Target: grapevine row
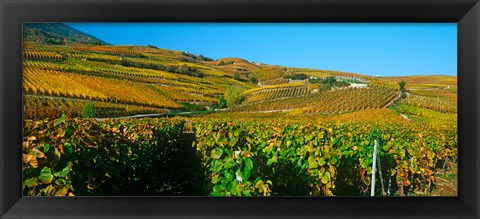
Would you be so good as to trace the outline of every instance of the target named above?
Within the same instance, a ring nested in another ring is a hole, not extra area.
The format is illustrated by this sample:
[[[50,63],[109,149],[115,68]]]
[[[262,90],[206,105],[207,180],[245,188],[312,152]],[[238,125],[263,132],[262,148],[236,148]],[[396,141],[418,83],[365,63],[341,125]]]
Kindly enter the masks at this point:
[[[262,89],[254,92],[250,92],[246,95],[244,103],[251,103],[255,102],[271,100],[292,97],[296,97],[303,96],[307,94],[308,94],[308,87],[306,86],[298,86],[294,87],[280,88],[266,89]]]
[[[103,62],[112,63],[117,63],[121,61],[122,59],[123,58],[118,56],[112,55],[103,54],[91,53],[71,53],[70,55],[69,53],[69,58],[84,60],[90,60]]]
[[[176,118],[164,119],[121,119],[98,122],[94,120],[74,119],[62,117],[58,119],[49,119],[36,121],[26,120],[24,126],[23,163],[22,169],[23,177],[23,195],[30,196],[62,196],[149,195],[160,195],[168,189],[167,184],[175,186],[169,173],[175,168],[174,163],[169,162],[177,150],[175,139],[179,139],[185,121]]]
[[[24,51],[23,53],[23,57],[27,59],[56,59],[58,60],[63,59],[62,55],[56,52],[40,51]]]
[[[23,66],[26,68],[34,68],[52,70],[66,70],[66,69],[62,64],[49,62],[35,61],[27,60],[23,62]]]
[[[248,105],[241,105],[230,110],[237,112],[250,112],[273,111],[283,111],[295,109],[302,109],[309,113],[317,113],[326,114],[366,109],[381,108],[396,96],[394,89],[380,88],[357,89],[351,88],[349,89],[345,89],[318,93],[305,96],[280,100],[267,101]]]
[[[118,48],[118,47],[98,46],[89,46],[87,47],[75,47],[74,50],[90,52],[105,52],[119,54],[136,56],[140,56],[142,54],[140,53],[130,49]]]
[[[80,99],[73,99],[53,97],[46,97],[26,95],[24,98],[24,118],[37,120],[47,118],[56,118],[64,114],[69,117],[80,117],[84,106],[88,103],[93,103],[97,111],[97,117],[105,117],[124,116],[140,114],[161,113],[166,113],[165,109],[158,108],[146,107],[134,105],[121,104],[108,102],[103,102]]]
[[[457,115],[453,113],[445,113],[425,108],[421,108],[407,105],[402,105],[399,107],[399,111],[406,114],[410,115],[419,116],[423,118],[430,119],[432,123],[433,122],[449,122],[452,124],[456,124],[457,120]]]
[[[375,139],[379,145],[378,155],[385,184],[391,182],[392,194],[404,195],[416,191],[430,191],[436,184],[435,173],[446,160],[455,158],[457,151],[456,127],[417,123],[403,123],[394,125],[380,121],[373,122],[330,122],[326,120],[317,121],[310,118],[222,118],[195,118],[189,128],[194,131],[196,138],[194,146],[201,161],[208,180],[204,186],[211,196],[241,196],[298,195],[326,196],[347,194],[354,195],[369,195],[373,147]],[[179,133],[183,128],[183,121],[176,118],[167,120],[161,119],[121,120],[99,123],[94,121],[61,119],[56,120],[26,121],[24,140],[24,159],[23,166],[25,195],[91,195],[95,194],[136,195],[152,192],[157,195],[158,190],[149,190],[165,183],[154,174],[172,169],[162,169],[174,142],[180,137]]]
[[[160,90],[165,94],[172,99],[176,101],[200,102],[213,102],[213,103],[217,102],[217,100],[213,98],[199,94],[194,94],[182,92],[182,89],[174,87],[156,86],[156,88]]]
[[[89,76],[79,74],[67,73],[58,71],[24,68],[24,89],[27,94],[37,94],[53,96],[60,96],[111,102],[139,105],[154,107],[179,108],[179,104],[157,93],[147,85],[123,80]]]
[[[195,146],[210,179],[209,188],[210,194],[215,196],[272,195],[352,195],[352,188],[359,195],[368,195],[369,191],[374,140],[379,144],[378,156],[382,165],[381,171],[386,185],[390,181],[398,194],[403,195],[409,192],[431,190],[436,182],[435,173],[437,167],[447,159],[454,158],[457,151],[456,128],[414,123],[397,125],[385,124],[373,124],[369,122],[342,123],[321,121],[315,122],[308,118],[300,119],[263,118],[215,119],[194,119],[197,141]]]
[[[276,79],[266,80],[261,82],[261,84],[265,86],[269,85],[273,85],[284,84],[289,83],[289,79],[278,78]]]
[[[299,87],[303,87],[307,85],[302,81],[299,82],[294,82],[285,84],[281,84],[265,86],[260,87],[248,90],[244,92],[245,95],[251,93],[263,90],[264,89],[269,89],[284,88]]]
[[[456,113],[457,111],[457,102],[456,100],[439,97],[420,96],[418,95],[409,95],[402,103],[402,104],[429,109],[445,113]]]

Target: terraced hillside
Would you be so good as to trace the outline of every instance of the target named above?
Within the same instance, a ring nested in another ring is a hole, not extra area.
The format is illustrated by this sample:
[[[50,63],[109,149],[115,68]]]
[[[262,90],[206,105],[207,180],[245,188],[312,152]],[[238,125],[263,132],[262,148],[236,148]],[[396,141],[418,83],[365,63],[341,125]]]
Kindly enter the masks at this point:
[[[104,111],[108,108],[115,108],[119,112],[130,114],[141,112],[148,113],[155,113],[176,110],[187,110],[188,106],[193,104],[203,108],[212,108],[230,85],[243,91],[258,86],[246,80],[232,78],[234,72],[217,66],[211,59],[183,52],[150,47],[128,46],[72,45],[48,45],[26,41],[24,49],[24,67],[23,71],[24,83],[24,90],[26,97],[26,118],[40,118],[61,115],[67,102],[75,103],[76,107],[69,108],[71,115],[79,115],[83,105],[90,102],[95,104],[99,109]],[[58,115],[51,115],[52,112],[58,112]],[[40,102],[47,104],[33,104]]]
[[[251,104],[243,104],[230,110],[237,112],[261,112],[282,111],[286,111],[298,109],[310,113],[318,113],[323,114],[340,113],[368,109],[383,108],[388,103],[398,96],[393,89],[385,88],[368,88],[362,89],[351,88],[347,89],[336,90],[314,94],[305,95],[301,97],[290,98],[286,99],[277,99]]]
[[[81,115],[82,108],[88,103],[94,104],[99,112],[112,112],[111,116],[130,115],[140,113],[146,114],[182,111],[220,109],[224,107],[218,104],[226,97],[228,87],[241,93],[241,98],[235,101],[235,112],[243,108],[250,110],[253,106],[245,107],[252,104],[271,104],[265,101],[295,101],[312,100],[310,96],[321,92],[317,96],[330,96],[324,92],[336,89],[345,89],[359,83],[366,87],[369,82],[368,77],[351,73],[343,73],[334,71],[299,69],[255,63],[238,58],[225,58],[216,60],[200,55],[148,46],[123,46],[79,44],[51,45],[27,41],[24,44],[24,67],[23,71],[24,83],[24,91],[26,96],[25,117],[36,119],[50,117],[57,117],[66,112],[70,115]],[[341,109],[339,111],[377,107],[364,104],[360,107]],[[330,76],[335,82],[330,84],[325,82]],[[309,112],[325,113],[325,111],[310,110]],[[66,107],[67,101],[76,107]],[[388,94],[383,99],[387,100],[392,96]],[[302,108],[309,107],[302,105],[294,105]],[[283,110],[272,107],[276,110]]]
[[[404,105],[451,113],[456,113],[456,78],[444,76],[418,76],[385,78],[368,76],[344,72],[276,66],[254,63],[238,58],[211,59],[202,55],[157,48],[152,46],[68,45],[47,45],[26,41],[24,51],[24,89],[26,97],[25,116],[31,118],[57,117],[64,113],[79,116],[87,103],[93,103],[101,116],[123,116],[137,114],[164,114],[168,112],[217,109],[225,108],[218,103],[225,98],[229,86],[242,94],[226,111],[241,112],[262,112],[299,110],[304,113],[321,114],[342,113],[361,110],[387,107],[399,100],[398,80],[407,81],[408,98],[403,101]]]

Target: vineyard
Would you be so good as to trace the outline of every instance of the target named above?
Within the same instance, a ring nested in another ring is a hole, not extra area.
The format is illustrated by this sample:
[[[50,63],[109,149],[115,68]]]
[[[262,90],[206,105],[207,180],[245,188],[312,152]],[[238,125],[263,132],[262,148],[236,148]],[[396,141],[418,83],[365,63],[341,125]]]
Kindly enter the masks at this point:
[[[379,108],[383,107],[397,96],[395,90],[386,88],[373,88],[357,89],[354,88],[350,89],[345,89],[337,90],[304,96],[291,99],[285,99],[266,101],[258,103],[241,105],[230,110],[234,112],[255,112],[278,111],[286,111],[296,109],[301,109],[308,113],[316,113],[327,114],[345,112],[359,110]]]
[[[412,106],[425,108],[429,109],[446,113],[456,113],[457,111],[457,106],[456,99],[453,99],[455,100],[439,97],[433,97],[414,95],[409,95],[405,100],[404,104]]]
[[[26,51],[28,52],[24,52],[23,57],[29,59],[62,59],[63,57],[59,54],[54,52],[40,51]]]
[[[427,125],[422,123],[410,123],[401,120],[392,123],[388,119],[342,122],[325,119],[314,119],[276,116],[272,118],[195,118],[191,120],[182,118],[113,120],[102,122],[91,120],[67,119],[63,118],[52,120],[26,121],[24,143],[24,195],[118,195],[165,194],[170,192],[161,185],[174,183],[177,178],[168,175],[173,160],[181,160],[182,154],[175,154],[176,143],[182,141],[182,130],[192,131],[194,135],[193,146],[201,171],[197,173],[205,195],[222,196],[257,196],[302,195],[327,196],[338,195],[368,195],[371,182],[373,143],[378,141],[379,173],[382,178],[377,183],[377,193],[384,195],[407,195],[417,191],[428,192],[435,188],[437,173],[446,163],[456,160],[457,148],[456,126]]]
[[[183,126],[183,120],[177,119],[152,119],[118,120],[99,123],[94,120],[68,119],[62,118],[54,120],[27,121],[24,127],[25,131],[24,154],[23,158],[24,194],[32,196],[41,195],[71,196],[78,195],[149,195],[162,193],[168,187],[161,182],[166,182],[170,178],[167,170],[172,168],[165,158],[173,159],[171,155],[175,153],[175,141],[178,140]]]
[[[171,111],[186,110],[184,104],[199,104],[210,108],[218,102],[218,95],[222,95],[229,86],[237,86],[244,90],[251,89],[257,85],[231,79],[230,73],[211,66],[208,61],[195,63],[179,61],[182,52],[150,48],[123,46],[96,46],[78,45],[60,46],[36,44],[27,42],[24,48],[23,76],[24,80],[23,87],[24,93],[30,97],[26,97],[24,113],[25,118],[54,118],[62,114],[74,117],[80,117],[80,112],[87,103],[93,103],[99,111],[97,115],[108,117],[126,116],[135,114],[166,113]],[[41,97],[42,101],[30,101],[31,97]],[[65,99],[76,104],[64,104]]]
[[[275,110],[289,110],[297,108],[305,109],[310,113],[325,114],[383,107],[374,98],[388,100],[392,97],[388,92],[380,94],[385,97],[367,96],[368,102],[360,98],[361,103],[348,106],[347,98],[352,98],[351,94],[346,94],[345,99],[341,98],[332,105],[329,101],[342,95],[329,95],[334,93],[317,92],[323,85],[309,83],[309,79],[295,80],[283,78],[297,74],[294,70],[276,66],[254,64],[242,59],[230,58],[213,61],[201,59],[194,55],[182,52],[134,46],[90,46],[84,45],[60,46],[25,43],[24,56],[24,92],[29,95],[60,98],[73,98],[85,104],[89,101],[96,104],[120,104],[153,109],[145,110],[135,110],[135,112],[167,112],[181,110],[187,110],[184,104],[199,104],[211,109],[216,107],[220,96],[224,95],[230,86],[242,92],[242,102],[239,106],[228,110],[249,112]],[[71,110],[57,110],[54,106],[65,107],[59,104],[41,106],[26,106],[28,118],[34,114],[36,118],[46,118],[50,115],[57,115],[49,112],[63,112],[71,116],[79,115]],[[323,109],[316,109],[310,104],[302,104],[304,101],[325,101],[331,106]],[[361,77],[345,74],[334,76],[340,80],[365,80]],[[232,75],[237,71],[242,71],[242,77],[235,79]],[[112,116],[118,116],[123,110],[112,110]],[[259,83],[246,80],[250,77],[258,77]],[[361,92],[360,96],[365,94],[370,96],[369,92]],[[336,73],[332,71],[321,71],[325,73]],[[264,104],[272,105],[265,109]],[[126,110],[124,115],[131,115]]]
[[[142,54],[137,52],[136,52],[131,49],[118,47],[114,47],[102,46],[97,47],[93,46],[88,46],[90,47],[77,47],[73,50],[84,51],[102,52],[109,53],[118,54],[135,56],[139,56]]]
[[[196,92],[189,93],[181,92],[184,91],[190,91],[186,88],[182,89],[178,89],[174,87],[170,87],[158,86],[156,88],[160,90],[166,95],[172,99],[176,101],[198,102],[211,102],[215,103],[217,100],[213,98],[207,96],[201,95],[196,94]]]
[[[265,81],[280,78],[285,74],[284,70],[280,67],[265,67],[267,68],[263,68],[257,69],[253,71],[253,75],[262,83],[262,81]]]
[[[262,85],[261,87],[250,89],[244,92],[245,95],[250,94],[259,91],[263,91],[266,89],[274,89],[289,88],[304,87],[307,85],[303,82],[293,82],[291,83],[287,83],[272,85]]]
[[[33,69],[24,69],[24,80],[25,78],[24,88],[27,93],[55,96],[71,97],[101,101],[108,101],[117,103],[136,104],[153,107],[158,107],[179,108],[180,106],[175,102],[157,93],[147,85],[122,80],[105,78],[82,75],[75,75],[64,72]]]
[[[25,106],[24,115],[24,119],[33,119],[58,118],[64,114],[69,117],[80,117],[82,111],[86,104],[90,102],[89,100],[71,98],[51,97],[29,95],[24,97]],[[91,102],[96,106],[97,116],[104,117],[109,117],[124,116],[140,114],[151,114],[166,113],[166,110],[152,107],[146,107],[142,106],[98,101]]]
[[[448,159],[455,159],[456,149],[456,135],[454,129],[420,125],[406,125],[398,127],[367,123],[348,123],[310,122],[305,120],[253,119],[231,120],[213,120],[200,120],[195,126],[197,139],[196,148],[210,179],[209,191],[214,195],[346,195],[352,190],[359,194],[366,194],[370,184],[373,146],[375,139],[379,142],[381,149],[379,153],[382,175],[385,176],[381,193],[392,194],[396,191],[400,195],[417,190],[427,191],[432,189],[435,181],[435,170]]]
[[[273,79],[262,81],[262,85],[270,85],[285,84],[289,82],[289,80],[288,79],[278,78],[277,79]]]
[[[254,102],[265,101],[284,98],[293,97],[299,97],[307,95],[309,91],[308,87],[303,83],[298,84],[293,83],[289,84],[284,84],[273,86],[267,86],[260,89],[254,89],[248,90],[248,93],[245,93],[245,98],[244,102],[245,104]]]

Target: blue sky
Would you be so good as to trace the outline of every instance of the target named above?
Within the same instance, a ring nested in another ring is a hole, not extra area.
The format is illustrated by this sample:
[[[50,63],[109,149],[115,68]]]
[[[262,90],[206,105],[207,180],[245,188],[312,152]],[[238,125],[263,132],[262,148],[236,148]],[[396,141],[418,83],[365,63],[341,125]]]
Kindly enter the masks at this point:
[[[250,61],[294,67],[303,67],[351,72],[375,76],[426,75],[457,75],[457,23],[392,23],[388,24],[374,23],[223,23],[68,23],[66,24],[114,45],[145,45],[150,44],[162,48],[184,51],[209,57],[215,59],[229,57],[243,58]]]

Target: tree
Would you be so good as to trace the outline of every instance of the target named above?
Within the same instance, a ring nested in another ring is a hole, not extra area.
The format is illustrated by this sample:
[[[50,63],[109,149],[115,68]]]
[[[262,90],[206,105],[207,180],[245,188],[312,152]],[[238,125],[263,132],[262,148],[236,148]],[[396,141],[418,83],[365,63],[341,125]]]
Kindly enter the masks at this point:
[[[402,82],[399,82],[400,89],[401,91],[405,91],[405,87],[406,83],[405,81],[400,81]]]
[[[239,72],[235,72],[233,78],[238,81],[240,81],[240,73]]]
[[[228,86],[224,96],[225,96],[225,99],[227,107],[230,107],[228,108],[235,106],[239,104],[243,101],[243,97],[239,88],[237,87],[232,86]]]
[[[402,81],[398,83],[400,87],[401,95],[401,96],[403,99],[406,98],[406,93],[405,89],[406,83],[405,81]]]
[[[212,61],[214,60],[208,57],[202,56],[204,55],[199,55],[199,57],[198,58],[202,61]]]
[[[224,97],[224,96],[220,96],[218,101],[217,104],[217,108],[221,109],[226,107],[227,103],[226,105],[226,101]]]
[[[58,45],[64,44],[63,43],[60,39],[56,38],[45,38],[44,41],[45,44],[49,44]]]
[[[304,74],[290,74],[292,75],[287,75],[282,78],[288,79],[297,80],[304,80],[308,78],[308,76]]]
[[[335,85],[336,83],[337,82],[335,77],[333,76],[329,76],[325,79],[324,83],[331,85]]]
[[[96,117],[98,113],[96,108],[93,103],[87,103],[84,107],[81,114],[83,118],[92,118]]]
[[[252,76],[251,75],[249,79],[252,83],[257,84],[258,83],[258,79],[256,77]]]
[[[323,90],[330,90],[331,88],[336,86],[337,84],[336,78],[333,76],[329,76],[322,82],[324,83]]]

